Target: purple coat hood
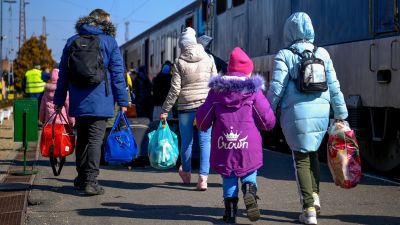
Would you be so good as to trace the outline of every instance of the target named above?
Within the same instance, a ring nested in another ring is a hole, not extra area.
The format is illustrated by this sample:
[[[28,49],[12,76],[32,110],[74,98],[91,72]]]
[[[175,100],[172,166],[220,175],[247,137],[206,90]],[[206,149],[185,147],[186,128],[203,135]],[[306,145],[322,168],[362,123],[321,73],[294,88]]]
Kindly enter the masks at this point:
[[[262,141],[259,129],[266,130],[272,130],[275,124],[275,117],[268,101],[262,91],[264,88],[264,79],[260,76],[256,75],[249,78],[238,76],[217,76],[212,78],[209,83],[210,90],[205,103],[198,110],[196,114],[196,122],[199,129],[204,131],[213,126],[212,133],[210,162],[211,168],[215,169],[218,173],[228,177],[233,172],[236,176],[240,177],[261,167],[263,162]]]

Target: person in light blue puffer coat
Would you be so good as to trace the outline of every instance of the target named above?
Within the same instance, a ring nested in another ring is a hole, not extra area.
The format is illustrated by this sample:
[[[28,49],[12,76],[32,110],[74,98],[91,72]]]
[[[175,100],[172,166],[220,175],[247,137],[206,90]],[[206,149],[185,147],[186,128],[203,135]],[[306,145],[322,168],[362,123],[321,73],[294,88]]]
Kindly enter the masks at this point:
[[[323,48],[319,47],[315,53],[316,57],[324,61],[328,87],[328,91],[313,93],[305,93],[301,92],[297,89],[295,80],[299,74],[298,68],[301,58],[287,49],[280,50],[275,57],[273,76],[267,95],[267,97],[275,113],[279,107],[281,112],[280,119],[280,123],[284,135],[288,144],[292,151],[295,164],[297,182],[299,187],[301,202],[304,210],[299,219],[306,224],[317,224],[315,211],[320,209],[319,198],[319,165],[317,151],[327,130],[329,121],[330,107],[332,107],[334,115],[334,119],[343,120],[347,118],[348,114],[346,106],[334,68],[328,52]],[[286,48],[290,47],[296,49],[300,53],[306,50],[314,50],[314,29],[310,18],[306,13],[298,12],[291,15],[287,20],[284,26],[284,43]]]

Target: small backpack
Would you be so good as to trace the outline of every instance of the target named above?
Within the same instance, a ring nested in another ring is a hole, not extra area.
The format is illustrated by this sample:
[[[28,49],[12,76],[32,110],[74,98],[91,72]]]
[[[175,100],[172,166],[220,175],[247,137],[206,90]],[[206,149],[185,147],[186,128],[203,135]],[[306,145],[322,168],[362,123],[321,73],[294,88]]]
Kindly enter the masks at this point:
[[[299,65],[298,78],[294,79],[297,87],[300,92],[324,92],[328,89],[324,62],[322,59],[315,57],[315,52],[317,51],[317,47],[315,45],[313,51],[305,50],[301,53],[295,48],[288,48],[293,54],[297,55],[301,58]]]
[[[73,41],[69,49],[68,54],[68,66],[69,78],[76,86],[84,88],[90,87],[94,87],[98,85],[104,80],[106,83],[107,94],[108,92],[108,80],[106,74],[106,70],[103,61],[100,45],[100,38],[96,35],[80,35],[77,39]]]

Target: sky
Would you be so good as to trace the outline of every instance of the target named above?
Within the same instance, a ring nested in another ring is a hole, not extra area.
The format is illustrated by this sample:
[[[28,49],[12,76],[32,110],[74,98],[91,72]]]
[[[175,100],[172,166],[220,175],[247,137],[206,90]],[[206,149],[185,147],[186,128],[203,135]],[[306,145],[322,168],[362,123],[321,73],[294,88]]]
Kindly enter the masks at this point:
[[[111,14],[111,21],[117,26],[117,34],[116,39],[119,46],[125,43],[125,22],[129,22],[129,39],[131,39],[174,13],[184,7],[195,1],[193,0],[24,0],[29,3],[25,7],[26,15],[26,36],[28,40],[33,35],[38,36],[42,34],[42,17],[46,16],[46,23],[47,45],[52,51],[53,58],[59,62],[66,39],[75,34],[75,24],[79,17],[86,16],[94,9],[99,8],[103,9]],[[6,38],[3,41],[3,58],[14,59],[18,48],[19,22],[19,11],[20,1],[18,0],[12,4],[6,3],[3,1],[3,16],[2,20],[3,26],[2,30],[3,34]],[[10,4],[12,9],[10,14]]]

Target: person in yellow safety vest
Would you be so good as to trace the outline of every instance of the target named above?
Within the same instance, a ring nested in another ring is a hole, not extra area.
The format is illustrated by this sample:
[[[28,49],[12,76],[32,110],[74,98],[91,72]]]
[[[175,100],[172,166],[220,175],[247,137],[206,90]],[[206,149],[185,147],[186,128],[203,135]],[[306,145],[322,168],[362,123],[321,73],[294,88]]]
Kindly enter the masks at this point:
[[[24,82],[24,91],[26,95],[26,97],[30,98],[34,98],[38,99],[39,102],[44,91],[45,84],[46,84],[42,79],[42,72],[40,69],[40,64],[35,62],[34,64],[34,68],[27,71],[25,75]]]
[[[129,89],[129,93],[131,93],[133,91],[132,80],[131,75],[130,77],[130,72],[127,72],[126,75],[126,81]]]
[[[37,99],[38,103],[38,113],[39,111],[40,103],[43,95],[46,83],[42,78],[42,72],[40,68],[40,64],[39,62],[35,62],[33,68],[33,69],[28,70],[25,75],[23,85],[23,89],[27,98],[33,98]]]

